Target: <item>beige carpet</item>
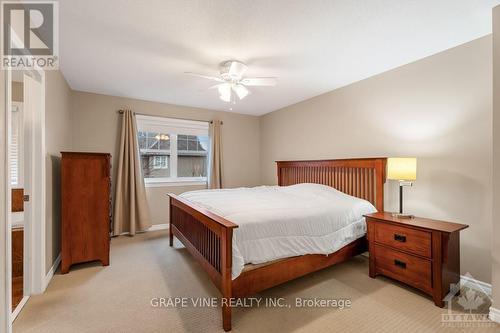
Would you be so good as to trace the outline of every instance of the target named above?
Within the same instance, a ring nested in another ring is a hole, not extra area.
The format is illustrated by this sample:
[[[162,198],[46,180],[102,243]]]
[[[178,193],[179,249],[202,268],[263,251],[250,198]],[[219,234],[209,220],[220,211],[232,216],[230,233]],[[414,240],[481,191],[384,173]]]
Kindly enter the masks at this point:
[[[135,238],[123,237],[112,239],[111,264],[108,268],[93,264],[75,267],[66,275],[56,274],[44,295],[32,297],[14,324],[14,333],[29,332],[44,333],[77,332],[222,332],[220,308],[153,308],[150,304],[151,298],[175,296],[194,297],[218,297],[219,293],[201,269],[177,242],[175,249],[169,248],[166,230],[139,234]],[[271,308],[259,307],[233,310],[233,332],[434,332],[438,331],[449,332],[475,331],[480,332],[500,332],[500,326],[485,328],[445,328],[441,326],[441,316],[446,310],[435,307],[430,299],[414,291],[383,278],[372,279],[368,277],[368,263],[366,258],[358,257],[347,262],[310,275],[264,292],[259,297],[284,297],[290,303],[294,303],[296,297],[307,298],[326,298],[343,297],[352,299],[352,307],[348,309],[316,308],[312,309],[294,308]]]

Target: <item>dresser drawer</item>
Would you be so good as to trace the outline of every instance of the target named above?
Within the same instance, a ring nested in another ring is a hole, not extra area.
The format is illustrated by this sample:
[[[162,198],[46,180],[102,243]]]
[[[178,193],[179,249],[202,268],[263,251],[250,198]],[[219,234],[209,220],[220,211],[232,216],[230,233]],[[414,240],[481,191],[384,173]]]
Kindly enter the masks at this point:
[[[431,245],[431,233],[426,231],[422,231],[414,229],[402,227],[377,221],[371,224],[374,229],[374,241],[383,244],[387,245],[396,249],[407,251],[414,254],[429,258],[432,258]]]
[[[428,293],[432,293],[432,276],[431,261],[390,249],[379,245],[375,245],[375,259],[377,272],[412,286]]]

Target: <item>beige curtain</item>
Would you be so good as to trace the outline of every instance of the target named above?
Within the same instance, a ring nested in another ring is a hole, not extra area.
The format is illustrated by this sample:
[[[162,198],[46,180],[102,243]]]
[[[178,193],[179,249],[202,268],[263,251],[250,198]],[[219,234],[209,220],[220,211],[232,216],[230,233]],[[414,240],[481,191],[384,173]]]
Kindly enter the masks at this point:
[[[208,187],[211,189],[217,189],[222,188],[222,141],[221,132],[222,122],[218,120],[215,120],[210,123],[209,131],[210,139],[210,153]]]
[[[146,230],[151,227],[150,214],[145,192],[145,188],[140,165],[140,160],[137,139],[137,129],[134,114],[129,110],[125,110],[122,115],[122,124],[116,186],[114,212],[114,222],[113,235],[119,235],[127,231],[134,236],[136,232]]]

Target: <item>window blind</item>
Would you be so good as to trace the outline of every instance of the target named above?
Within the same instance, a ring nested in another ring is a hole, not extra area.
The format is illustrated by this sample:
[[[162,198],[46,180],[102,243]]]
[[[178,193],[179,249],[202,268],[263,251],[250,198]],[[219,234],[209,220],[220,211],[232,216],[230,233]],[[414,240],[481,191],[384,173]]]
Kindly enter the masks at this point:
[[[9,150],[10,166],[10,170],[11,186],[19,186],[20,157],[20,123],[21,119],[20,115],[21,113],[19,108],[14,107],[12,111],[11,122],[12,123],[11,130],[11,141]]]
[[[191,135],[207,135],[208,133],[209,123],[204,121],[198,121],[179,119],[159,117],[150,116],[136,115],[138,131],[158,133],[180,134]]]

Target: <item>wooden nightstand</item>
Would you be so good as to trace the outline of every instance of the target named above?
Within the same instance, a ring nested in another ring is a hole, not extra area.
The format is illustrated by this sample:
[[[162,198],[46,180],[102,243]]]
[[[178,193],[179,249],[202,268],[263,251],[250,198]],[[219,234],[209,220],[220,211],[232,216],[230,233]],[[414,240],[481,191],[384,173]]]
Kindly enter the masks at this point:
[[[373,279],[378,275],[383,275],[407,284],[420,290],[432,296],[435,304],[440,307],[444,306],[444,297],[449,293],[450,285],[460,282],[460,257],[459,232],[469,226],[467,225],[447,222],[422,218],[403,219],[395,217],[390,213],[374,213],[366,216],[370,258],[369,265],[369,274]]]

